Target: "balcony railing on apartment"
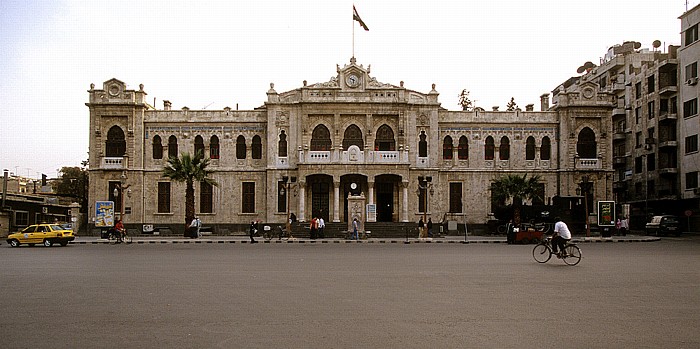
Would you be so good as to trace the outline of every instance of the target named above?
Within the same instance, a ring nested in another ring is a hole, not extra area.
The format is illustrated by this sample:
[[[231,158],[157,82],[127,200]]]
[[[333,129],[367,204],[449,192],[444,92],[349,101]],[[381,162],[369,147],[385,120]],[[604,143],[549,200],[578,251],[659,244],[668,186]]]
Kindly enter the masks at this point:
[[[600,159],[590,158],[576,158],[575,161],[575,168],[578,169],[594,170],[601,169],[602,165],[602,161]]]
[[[101,163],[101,168],[104,169],[126,169],[128,166],[128,158],[124,157],[103,157]]]

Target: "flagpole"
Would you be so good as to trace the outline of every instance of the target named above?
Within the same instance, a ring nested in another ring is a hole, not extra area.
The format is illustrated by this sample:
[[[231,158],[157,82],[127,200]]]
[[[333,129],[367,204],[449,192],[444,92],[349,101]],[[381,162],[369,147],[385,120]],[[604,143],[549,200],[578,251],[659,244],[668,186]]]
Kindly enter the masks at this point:
[[[354,58],[354,47],[355,39],[354,30],[355,26],[354,23],[355,19],[353,18],[351,19],[352,31],[352,58]],[[353,14],[354,12],[354,3],[353,5]]]

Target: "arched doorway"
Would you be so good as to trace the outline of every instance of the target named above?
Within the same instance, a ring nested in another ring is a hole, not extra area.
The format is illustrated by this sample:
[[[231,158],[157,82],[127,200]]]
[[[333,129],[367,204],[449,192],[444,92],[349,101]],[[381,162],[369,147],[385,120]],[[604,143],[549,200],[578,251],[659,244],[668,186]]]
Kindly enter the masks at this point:
[[[326,222],[330,221],[329,210],[330,212],[330,193],[333,186],[333,180],[332,176],[321,174],[316,174],[314,175],[307,176],[307,187],[310,191],[311,207],[310,215],[308,219],[309,221],[314,217],[322,217]]]
[[[390,174],[384,174],[375,177],[374,189],[376,194],[377,220],[379,222],[395,222],[399,220],[398,212],[399,204],[399,183],[401,183],[401,176]]]
[[[340,187],[343,203],[343,207],[342,222],[348,222],[348,201],[347,199],[350,194],[354,195],[358,195],[363,194],[367,197],[367,189],[368,187],[367,182],[367,178],[365,175],[357,174],[349,174],[341,176]]]

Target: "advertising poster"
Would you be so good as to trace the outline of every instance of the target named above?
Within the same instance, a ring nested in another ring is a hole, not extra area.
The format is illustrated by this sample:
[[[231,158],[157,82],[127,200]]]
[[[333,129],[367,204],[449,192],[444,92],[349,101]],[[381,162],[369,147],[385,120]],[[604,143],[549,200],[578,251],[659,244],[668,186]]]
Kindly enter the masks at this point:
[[[598,201],[598,226],[615,226],[615,201]]]
[[[110,227],[114,226],[115,222],[115,214],[114,210],[115,206],[113,201],[97,201],[95,206],[96,210],[95,215],[95,227]]]

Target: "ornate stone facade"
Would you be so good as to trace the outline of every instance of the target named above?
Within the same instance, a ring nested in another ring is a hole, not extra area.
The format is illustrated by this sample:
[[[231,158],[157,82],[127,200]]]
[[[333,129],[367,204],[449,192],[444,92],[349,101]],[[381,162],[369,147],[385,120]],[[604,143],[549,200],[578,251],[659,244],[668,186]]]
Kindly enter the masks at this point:
[[[611,150],[610,144],[612,97],[598,89],[581,85],[561,86],[554,95],[554,107],[550,108],[548,94],[541,97],[542,111],[483,111],[449,111],[441,107],[435,85],[426,93],[406,89],[401,81],[398,85],[379,82],[353,58],[327,82],[308,84],[290,91],[278,93],[271,84],[265,105],[254,110],[171,110],[169,101],[165,101],[163,110],[147,104],[142,84],[138,90],[129,90],[123,82],[115,79],[105,82],[102,89],[89,89],[90,131],[90,202],[115,199],[112,192],[123,176],[130,189],[124,199],[126,224],[169,226],[184,223],[184,184],[171,182],[160,175],[168,155],[202,149],[210,161],[218,187],[210,188],[196,186],[196,207],[205,224],[226,231],[256,220],[272,223],[284,222],[289,211],[301,221],[309,221],[313,215],[323,216],[327,222],[348,222],[347,196],[351,193],[363,195],[376,212],[376,221],[415,222],[425,214],[436,222],[444,219],[473,224],[486,224],[492,211],[490,184],[500,175],[508,173],[541,175],[543,183],[544,204],[550,204],[555,196],[574,197],[583,174],[593,180],[595,200],[611,199]],[[294,179],[287,186],[282,182],[283,178]]]

